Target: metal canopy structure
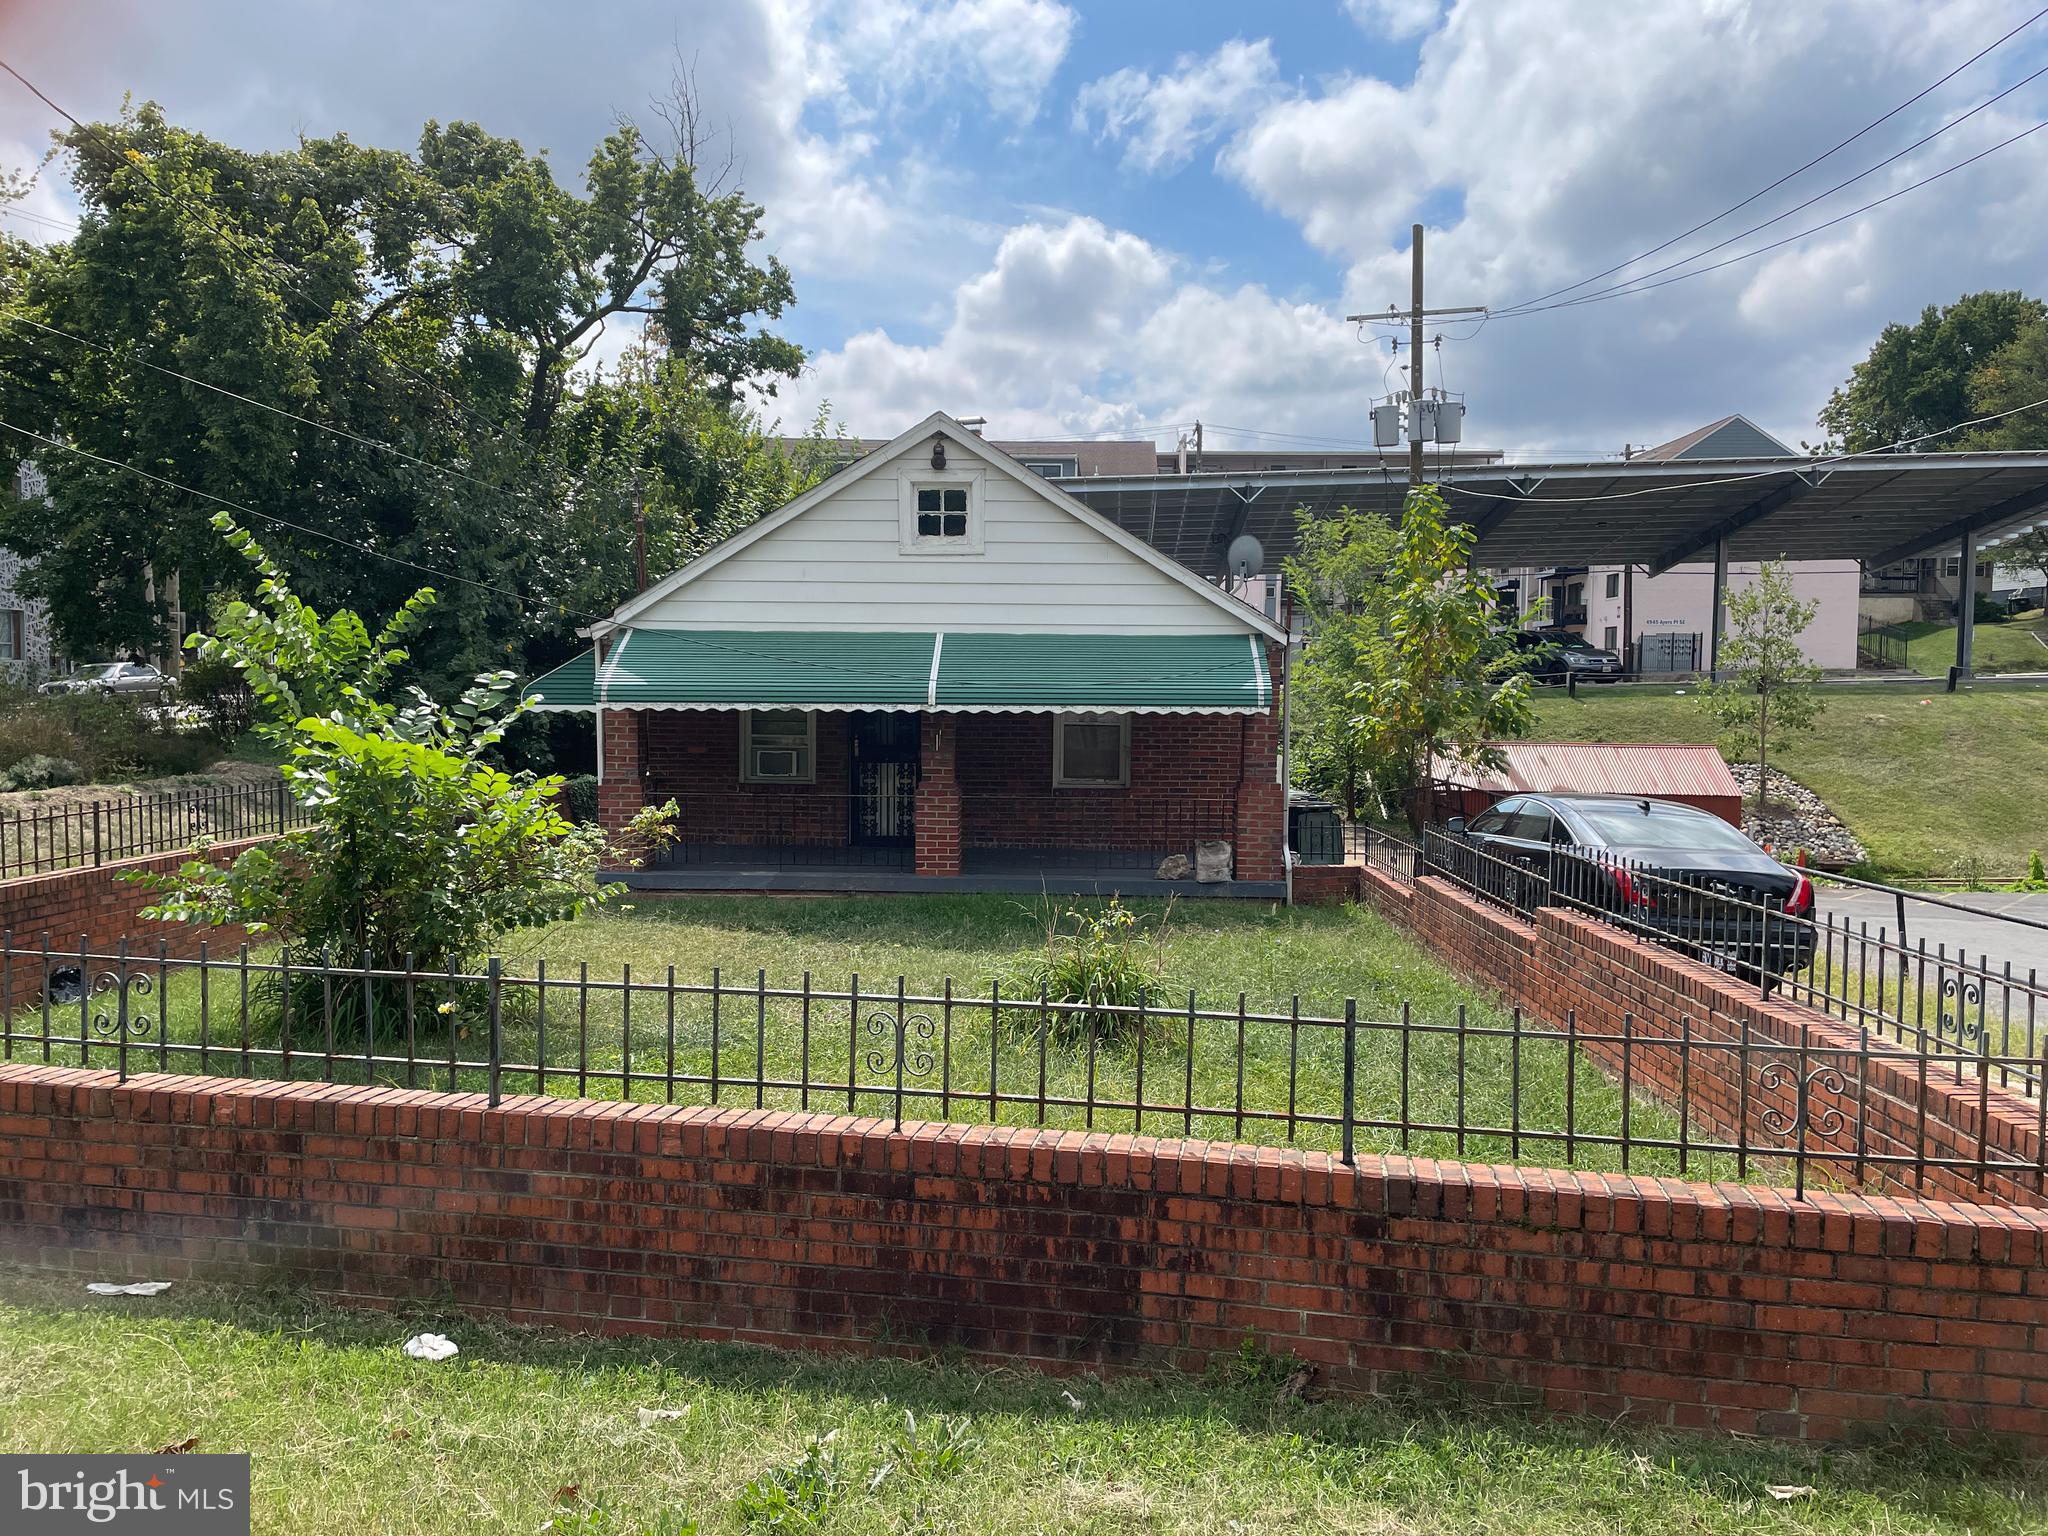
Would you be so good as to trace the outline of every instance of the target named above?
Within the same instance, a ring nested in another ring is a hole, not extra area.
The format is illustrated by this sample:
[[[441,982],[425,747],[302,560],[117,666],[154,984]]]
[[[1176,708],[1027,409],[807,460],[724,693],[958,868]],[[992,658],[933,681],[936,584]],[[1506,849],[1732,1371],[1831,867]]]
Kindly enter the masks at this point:
[[[1454,516],[1478,528],[1477,564],[1491,568],[1572,562],[1646,565],[1654,575],[1681,563],[1712,560],[1722,540],[1727,559],[1858,559],[1873,567],[1971,542],[1981,545],[2048,518],[2048,452],[1878,454],[1835,460],[1820,458],[1598,461],[1430,466],[1429,480],[1443,487]],[[1248,532],[1263,542],[1269,571],[1295,547],[1295,509],[1326,515],[1344,506],[1398,511],[1407,486],[1406,463],[1392,459],[1360,469],[1084,477],[1055,482],[1089,506],[1201,574],[1218,575],[1231,539]]]

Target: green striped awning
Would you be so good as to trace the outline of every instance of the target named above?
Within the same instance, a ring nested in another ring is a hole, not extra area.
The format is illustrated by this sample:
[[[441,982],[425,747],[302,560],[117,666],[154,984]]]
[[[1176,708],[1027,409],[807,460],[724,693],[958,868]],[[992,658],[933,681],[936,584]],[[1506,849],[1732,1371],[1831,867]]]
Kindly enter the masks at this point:
[[[930,709],[950,711],[1262,712],[1272,703],[1272,684],[1261,643],[1251,635],[1103,635],[626,630],[615,639],[600,670],[588,651],[528,684],[541,709],[644,708],[804,707],[818,709]]]
[[[1272,701],[1262,645],[1249,635],[1113,635],[956,633],[942,635],[935,705],[939,709],[1034,709],[1173,712],[1263,711]]]

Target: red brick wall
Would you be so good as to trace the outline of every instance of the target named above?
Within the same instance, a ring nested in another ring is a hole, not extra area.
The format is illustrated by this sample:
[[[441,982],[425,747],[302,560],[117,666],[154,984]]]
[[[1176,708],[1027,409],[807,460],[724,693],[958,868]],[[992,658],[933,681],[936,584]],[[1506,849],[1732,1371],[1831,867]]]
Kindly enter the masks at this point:
[[[929,859],[920,853],[921,874],[958,873],[959,847],[1132,848],[1192,854],[1194,841],[1214,837],[1234,843],[1240,879],[1283,879],[1284,811],[1276,773],[1278,716],[1133,716],[1130,787],[1117,790],[1052,787],[1053,721],[1049,714],[926,715],[922,730],[922,775],[934,783],[918,791],[918,823],[928,814],[954,826],[934,826]],[[680,837],[693,842],[843,844],[848,831],[847,714],[819,712],[815,785],[742,785],[736,711],[607,712],[599,817],[614,831],[643,805],[674,798],[681,808]],[[953,790],[938,781],[940,746],[953,759]]]
[[[674,798],[680,807],[679,835],[683,841],[728,844],[785,844],[844,845],[849,838],[848,717],[844,712],[818,712],[816,719],[814,784],[741,784],[740,711],[646,711],[645,793],[650,804]]]
[[[920,720],[920,761],[913,819],[916,874],[930,876],[955,876],[961,872],[962,826],[962,795],[957,770],[962,737],[976,729],[971,717],[929,713]]]
[[[138,913],[157,899],[156,892],[121,877],[130,872],[168,873],[195,856],[187,851],[0,882],[0,930],[18,951],[35,951],[47,935],[52,951],[77,953],[82,944],[91,953],[111,955],[125,938],[136,956],[154,956],[160,951],[173,958],[194,957],[203,941],[216,952],[233,950],[245,937],[241,930],[142,920]],[[0,966],[0,999],[24,1000],[40,995],[43,969],[39,959]],[[215,844],[206,857],[222,865],[268,837]]]
[[[1571,1020],[1581,1035],[1653,1037],[1629,1043],[1627,1066],[1632,1083],[1673,1107],[1680,1101],[1680,1073],[1695,1129],[1765,1149],[1788,1144],[1765,1120],[1787,1123],[1797,1111],[1796,1074],[1834,1068],[1840,1078],[1811,1078],[1805,1146],[1820,1159],[1816,1171],[1836,1183],[1908,1189],[1959,1199],[2048,1207],[2042,1174],[1998,1165],[2015,1159],[2038,1171],[2043,1153],[2040,1104],[1972,1075],[1959,1076],[1871,1037],[1867,1062],[1859,1030],[1812,1008],[1759,992],[1724,973],[1575,914],[1546,907],[1525,921],[1435,877],[1406,884],[1372,870],[1348,867],[1363,895],[1457,969],[1485,983],[1553,1029]],[[1767,1059],[1753,1056],[1745,1085],[1737,1052],[1688,1045],[1743,1041],[1774,1046],[1783,1069],[1767,1082],[1761,1074]],[[1860,1122],[1866,1147],[1884,1157],[1956,1159],[1966,1167],[1860,1164],[1849,1154]],[[1585,1047],[1613,1073],[1623,1070],[1623,1046],[1612,1038]]]
[[[0,1066],[0,1252],[102,1276],[296,1278],[329,1297],[371,1306],[435,1294],[468,1311],[605,1333],[704,1336],[778,1345],[910,1352],[944,1348],[1047,1369],[1205,1369],[1233,1356],[1245,1338],[1314,1363],[1330,1391],[1379,1394],[1416,1375],[1460,1378],[1565,1412],[1818,1440],[1898,1421],[2048,1440],[2048,1227],[2029,1211],[1823,1194],[1800,1204],[1773,1190],[1382,1158],[1349,1170],[1323,1154],[1027,1129],[881,1123],[817,1115],[515,1099],[492,1111],[476,1095],[148,1077]]]
[[[1238,794],[1248,725],[1244,716],[1135,715],[1131,719],[1130,784],[1123,788],[1053,787],[1054,717],[1039,714],[964,716],[958,759],[964,837],[968,846],[1149,849],[1192,854],[1192,842],[1202,838],[1235,841]]]

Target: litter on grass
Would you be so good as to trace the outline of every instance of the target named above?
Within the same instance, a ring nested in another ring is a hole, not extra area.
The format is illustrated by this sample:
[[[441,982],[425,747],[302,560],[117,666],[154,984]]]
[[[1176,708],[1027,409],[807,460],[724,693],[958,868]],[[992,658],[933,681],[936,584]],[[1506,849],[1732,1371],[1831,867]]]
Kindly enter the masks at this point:
[[[636,1410],[639,1423],[642,1428],[648,1428],[659,1422],[681,1420],[690,1409],[686,1406],[682,1408],[657,1408],[641,1407]]]
[[[456,1356],[459,1347],[451,1340],[438,1334],[424,1333],[406,1340],[402,1351],[410,1358],[428,1361],[441,1361]]]
[[[145,1281],[129,1283],[91,1282],[86,1287],[89,1293],[102,1296],[154,1296],[170,1288],[171,1281]]]

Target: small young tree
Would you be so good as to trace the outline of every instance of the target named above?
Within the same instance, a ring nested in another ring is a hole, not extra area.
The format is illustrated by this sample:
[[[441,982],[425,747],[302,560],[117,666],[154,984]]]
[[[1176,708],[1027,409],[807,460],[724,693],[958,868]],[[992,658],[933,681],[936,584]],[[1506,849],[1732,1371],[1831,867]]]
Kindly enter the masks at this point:
[[[1525,734],[1532,716],[1526,675],[1516,671],[1511,647],[1497,626],[1497,599],[1491,584],[1469,565],[1475,537],[1468,526],[1450,522],[1446,503],[1434,487],[1410,491],[1398,530],[1369,514],[1342,513],[1321,531],[1305,520],[1301,554],[1288,567],[1291,581],[1308,604],[1311,630],[1302,669],[1311,679],[1312,733],[1363,768],[1383,809],[1398,806],[1418,829],[1426,813],[1423,791],[1433,759],[1495,767],[1501,758],[1491,741]]]
[[[161,897],[144,915],[165,920],[196,920],[273,934],[304,958],[324,954],[347,964],[464,966],[504,932],[572,917],[612,894],[595,879],[607,845],[602,831],[570,822],[557,806],[561,778],[505,772],[488,755],[527,706],[513,696],[510,672],[482,674],[452,707],[442,707],[415,688],[401,704],[386,701],[380,692],[407,654],[396,642],[422,622],[435,597],[423,588],[375,638],[352,611],[323,617],[299,600],[257,542],[223,513],[214,522],[258,574],[257,600],[220,605],[213,634],[188,641],[208,662],[231,663],[249,681],[266,733],[289,749],[283,775],[312,824],[244,851],[227,867],[196,858],[171,874],[147,878]],[[644,813],[636,831],[658,840],[675,812],[673,804]]]
[[[1768,757],[1774,744],[1782,746],[1787,734],[1810,729],[1826,703],[1812,688],[1821,676],[1820,668],[1808,660],[1798,640],[1814,619],[1819,604],[1798,599],[1788,565],[1781,560],[1763,562],[1752,585],[1730,592],[1726,600],[1728,623],[1721,648],[1722,680],[1701,685],[1697,693],[1703,705],[1720,724],[1726,746],[1740,759],[1753,755],[1759,769],[1758,803],[1768,803]]]

